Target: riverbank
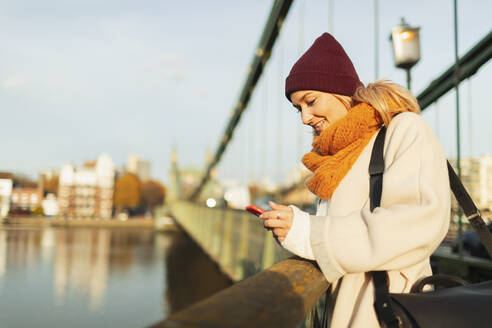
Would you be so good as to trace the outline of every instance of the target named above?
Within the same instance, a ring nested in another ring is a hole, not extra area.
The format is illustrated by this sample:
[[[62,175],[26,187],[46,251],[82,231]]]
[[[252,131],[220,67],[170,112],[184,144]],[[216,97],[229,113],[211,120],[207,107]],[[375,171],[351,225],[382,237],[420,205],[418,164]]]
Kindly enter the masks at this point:
[[[56,218],[34,217],[19,217],[17,218],[6,218],[1,221],[4,225],[40,226],[71,227],[106,227],[111,228],[115,227],[128,228],[156,228],[156,223],[154,219],[137,218],[124,221],[114,219],[110,220],[100,219],[86,219],[82,218],[78,219],[69,219],[54,217]]]

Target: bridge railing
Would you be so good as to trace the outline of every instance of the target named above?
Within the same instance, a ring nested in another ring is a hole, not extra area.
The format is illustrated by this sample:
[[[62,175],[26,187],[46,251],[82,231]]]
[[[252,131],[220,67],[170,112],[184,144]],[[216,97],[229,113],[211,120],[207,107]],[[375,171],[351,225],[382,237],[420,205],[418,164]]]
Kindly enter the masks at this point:
[[[265,230],[260,219],[245,211],[222,208],[210,208],[190,202],[175,202],[166,209],[190,236],[221,268],[232,280],[238,281],[255,274],[271,266],[275,263],[292,255],[276,243],[272,236],[270,231]]]
[[[279,262],[271,267],[220,292],[186,309],[171,316],[165,320],[152,326],[153,328],[162,327],[214,327],[218,328],[225,327],[279,327],[292,328],[302,326],[312,328],[315,320],[312,310],[327,289],[329,285],[321,272],[313,262],[294,257]]]
[[[212,208],[189,202],[176,202],[164,209],[159,215],[171,214],[176,221],[229,277],[236,282],[233,286],[179,313],[156,325],[156,327],[249,327],[254,326],[311,327],[320,320],[314,314],[321,309],[323,301],[319,298],[327,289],[328,283],[314,263],[296,258],[286,259],[293,256],[277,244],[271,236],[271,232],[264,229],[261,220],[245,211],[222,208]],[[431,258],[439,273],[451,274],[465,277],[472,271],[482,275],[492,273],[492,261],[451,254],[447,248],[439,248]]]

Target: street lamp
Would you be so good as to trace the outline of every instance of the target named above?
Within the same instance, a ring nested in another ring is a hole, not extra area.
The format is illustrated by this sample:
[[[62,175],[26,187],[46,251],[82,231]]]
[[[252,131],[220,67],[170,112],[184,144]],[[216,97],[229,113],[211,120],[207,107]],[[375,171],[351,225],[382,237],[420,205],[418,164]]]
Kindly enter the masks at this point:
[[[407,73],[407,88],[410,89],[410,85],[411,79],[410,74],[410,70],[420,59],[420,44],[419,31],[420,27],[411,27],[402,16],[400,25],[393,28],[389,38],[392,42],[394,59],[396,67],[405,69]]]

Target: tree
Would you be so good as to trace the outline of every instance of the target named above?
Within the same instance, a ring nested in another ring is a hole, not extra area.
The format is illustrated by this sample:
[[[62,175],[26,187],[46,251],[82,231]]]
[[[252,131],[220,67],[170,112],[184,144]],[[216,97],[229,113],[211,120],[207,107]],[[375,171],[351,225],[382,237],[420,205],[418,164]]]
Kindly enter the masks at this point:
[[[57,195],[59,186],[59,176],[57,175],[55,175],[48,179],[43,177],[40,179],[43,179],[43,188],[45,193],[52,193],[56,195]]]
[[[135,174],[130,173],[126,173],[117,179],[115,185],[113,202],[116,207],[118,212],[124,208],[131,208],[139,205],[140,201],[140,182],[138,178]]]
[[[166,192],[166,188],[159,182],[150,180],[142,184],[141,193],[142,203],[149,209],[152,211],[156,206],[163,204],[165,197]]]

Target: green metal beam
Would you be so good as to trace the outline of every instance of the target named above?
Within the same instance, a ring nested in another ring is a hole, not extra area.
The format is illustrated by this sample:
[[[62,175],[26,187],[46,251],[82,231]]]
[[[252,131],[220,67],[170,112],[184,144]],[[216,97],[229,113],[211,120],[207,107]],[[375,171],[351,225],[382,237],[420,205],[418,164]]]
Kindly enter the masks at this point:
[[[271,51],[276,40],[285,18],[291,6],[293,0],[275,0],[259,43],[255,51],[251,65],[248,68],[248,74],[236,106],[232,109],[231,117],[222,136],[217,150],[214,157],[207,167],[204,175],[199,185],[189,198],[194,201],[198,196],[204,186],[209,180],[211,171],[219,162],[229,143],[233,136],[234,131],[240,120],[248,104],[255,87],[271,54]]]
[[[252,63],[248,69],[248,74],[236,106],[232,109],[231,118],[227,125],[214,157],[207,167],[199,185],[191,195],[190,200],[196,199],[204,186],[209,180],[211,171],[219,162],[228,145],[239,122],[248,104],[255,87],[269,58],[280,29],[293,1],[294,0],[276,0],[273,6],[258,46],[255,51]],[[492,57],[492,30],[459,60],[459,69],[457,73],[454,64],[450,67],[441,75],[430,83],[417,97],[419,103],[422,110],[426,109],[430,105],[453,88],[456,80],[459,83],[464,80],[475,74],[481,66],[488,62]]]
[[[423,90],[417,97],[419,103],[422,110],[423,110],[449,91],[455,86],[455,79],[459,83],[464,80],[475,74],[481,66],[488,62],[492,57],[492,31],[491,31],[459,60],[459,70],[457,75],[455,72],[455,65],[450,66],[444,73],[430,83],[428,87]]]

